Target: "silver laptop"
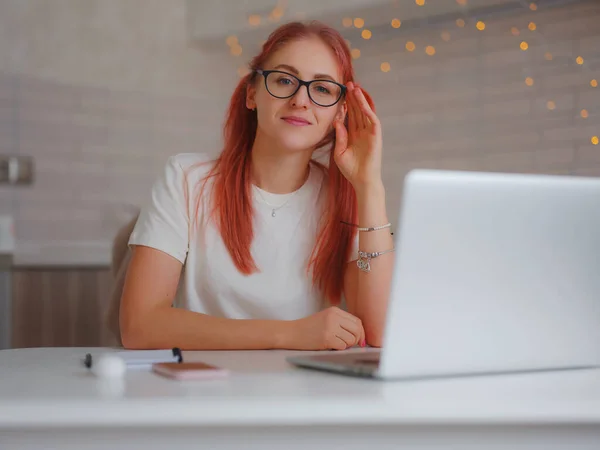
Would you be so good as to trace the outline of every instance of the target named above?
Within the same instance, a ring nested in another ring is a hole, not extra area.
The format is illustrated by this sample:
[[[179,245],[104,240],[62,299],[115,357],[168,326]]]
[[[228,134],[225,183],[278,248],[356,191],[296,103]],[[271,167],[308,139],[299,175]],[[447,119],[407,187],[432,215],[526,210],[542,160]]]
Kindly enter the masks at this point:
[[[415,378],[596,367],[600,365],[600,179],[578,177],[425,170],[414,170],[406,176],[398,227],[393,279],[382,350],[330,352],[291,357],[287,361],[299,366],[383,379]]]

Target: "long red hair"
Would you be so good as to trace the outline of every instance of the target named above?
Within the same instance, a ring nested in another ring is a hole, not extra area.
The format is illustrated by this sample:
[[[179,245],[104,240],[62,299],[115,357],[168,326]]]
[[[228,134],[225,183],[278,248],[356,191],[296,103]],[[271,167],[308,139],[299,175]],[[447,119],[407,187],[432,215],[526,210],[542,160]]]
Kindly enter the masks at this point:
[[[253,210],[251,196],[251,153],[258,125],[256,112],[246,108],[247,87],[256,79],[255,69],[261,69],[272,54],[287,43],[294,40],[314,36],[321,38],[333,50],[341,69],[344,84],[355,80],[349,49],[342,36],[334,29],[319,22],[314,21],[309,23],[294,22],[283,25],[274,31],[263,45],[262,50],[250,63],[250,72],[240,80],[230,101],[224,127],[224,147],[199,189],[201,193],[209,177],[213,179],[211,194],[211,218],[217,226],[226,247],[235,265],[241,273],[249,275],[259,270],[254,261],[250,250],[253,237]],[[356,230],[340,221],[356,223],[357,213],[356,195],[352,186],[340,172],[330,151],[328,168],[314,161],[310,161],[328,172],[328,196],[318,235],[306,271],[312,271],[313,285],[319,289],[330,303],[339,304],[343,288],[343,276]],[[330,145],[332,150],[335,143],[335,132],[331,132],[316,148]],[[196,219],[199,211],[201,194],[197,196]],[[373,106],[371,98],[365,93],[368,101]]]

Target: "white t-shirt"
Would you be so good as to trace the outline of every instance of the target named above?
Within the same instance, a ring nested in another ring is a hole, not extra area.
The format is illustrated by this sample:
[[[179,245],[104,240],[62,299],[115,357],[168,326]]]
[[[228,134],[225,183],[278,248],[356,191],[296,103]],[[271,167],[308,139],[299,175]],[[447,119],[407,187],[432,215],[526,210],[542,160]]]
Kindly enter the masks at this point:
[[[191,231],[196,207],[196,197],[198,182],[203,179],[212,165],[211,159],[201,154],[180,154],[169,158],[164,172],[153,185],[150,202],[143,207],[128,245],[141,245],[155,248],[172,256],[184,264],[181,278],[174,306],[219,317],[238,319],[261,319],[292,320],[308,316],[327,306],[322,294],[312,284],[312,278],[306,269],[318,232],[317,225],[322,212],[327,190],[326,173],[312,163],[308,179],[300,189],[291,194],[271,194],[252,185],[254,216],[254,237],[251,247],[251,253],[260,272],[249,275],[241,274],[234,264],[213,221],[207,219],[209,207],[208,203],[211,181],[209,180],[201,200],[196,232]],[[208,163],[189,172],[189,167],[200,162]],[[356,238],[351,255],[357,255],[358,241]],[[285,205],[273,212],[273,207],[288,201]]]

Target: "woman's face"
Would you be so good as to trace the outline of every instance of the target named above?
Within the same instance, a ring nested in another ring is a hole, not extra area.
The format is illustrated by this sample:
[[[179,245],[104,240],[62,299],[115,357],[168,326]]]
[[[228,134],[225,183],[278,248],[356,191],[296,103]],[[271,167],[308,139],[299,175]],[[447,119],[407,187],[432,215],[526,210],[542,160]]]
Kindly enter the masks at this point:
[[[256,108],[258,119],[258,133],[262,133],[284,148],[293,151],[312,149],[332,130],[332,123],[336,116],[341,119],[345,116],[346,110],[344,98],[331,107],[319,106],[310,99],[306,86],[302,86],[292,97],[283,99],[272,96],[266,88],[264,76],[258,74],[255,82],[248,90],[246,106],[251,109]],[[343,84],[342,75],[333,51],[318,36],[290,42],[274,53],[261,69],[283,71],[309,82],[314,79],[328,79]],[[272,73],[268,78],[271,92],[279,88],[283,92],[297,82],[293,78],[280,73]],[[335,85],[318,85],[314,82],[310,89],[314,99],[320,103],[325,103],[326,96],[336,96]],[[333,91],[327,89],[333,87]]]

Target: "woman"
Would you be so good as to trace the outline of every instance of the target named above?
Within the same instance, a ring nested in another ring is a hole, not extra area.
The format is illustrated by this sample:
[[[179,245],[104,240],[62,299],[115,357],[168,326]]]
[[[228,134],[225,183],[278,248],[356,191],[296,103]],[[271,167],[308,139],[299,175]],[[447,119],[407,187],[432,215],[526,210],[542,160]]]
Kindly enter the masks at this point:
[[[380,123],[372,109],[367,96],[355,83],[349,51],[341,35],[330,27],[314,22],[286,24],[273,32],[251,64],[251,72],[241,80],[231,99],[224,131],[224,149],[215,162],[200,154],[181,154],[170,158],[163,175],[153,186],[151,201],[143,210],[129,241],[133,254],[124,285],[120,311],[120,323],[123,345],[128,348],[253,349],[341,350],[357,345],[381,346],[392,267],[393,242],[389,228],[381,172],[382,137]],[[314,160],[315,151],[324,148],[330,153],[328,168]],[[384,253],[359,257],[358,251]],[[344,296],[347,310],[337,307]]]

